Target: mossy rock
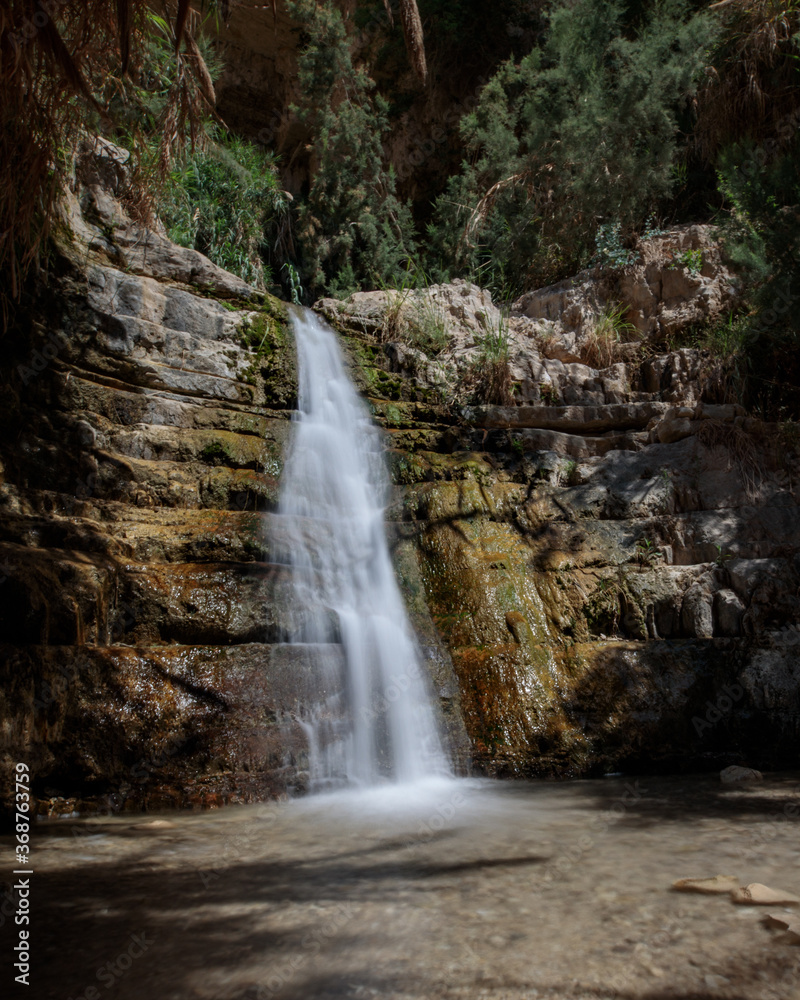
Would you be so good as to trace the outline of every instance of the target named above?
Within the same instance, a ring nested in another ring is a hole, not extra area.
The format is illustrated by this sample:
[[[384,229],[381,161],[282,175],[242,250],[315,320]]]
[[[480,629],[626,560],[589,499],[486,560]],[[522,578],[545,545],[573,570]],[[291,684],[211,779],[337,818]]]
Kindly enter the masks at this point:
[[[262,390],[264,404],[277,409],[295,409],[298,391],[296,357],[293,338],[285,304],[265,293],[263,302],[257,310],[249,311],[238,328],[239,341],[244,348],[253,353],[253,359],[243,375],[245,381]]]
[[[351,377],[361,394],[375,400],[393,402],[422,402],[437,403],[436,394],[418,385],[414,379],[409,376],[390,371],[389,359],[380,344],[339,330]]]

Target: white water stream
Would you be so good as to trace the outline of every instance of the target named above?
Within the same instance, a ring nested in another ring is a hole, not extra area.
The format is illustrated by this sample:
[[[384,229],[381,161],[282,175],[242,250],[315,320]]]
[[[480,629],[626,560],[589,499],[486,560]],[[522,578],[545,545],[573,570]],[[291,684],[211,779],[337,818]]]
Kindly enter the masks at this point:
[[[318,665],[323,696],[317,704],[302,706],[298,714],[309,739],[311,790],[343,786],[371,786],[385,779],[404,783],[449,773],[415,642],[393,570],[383,521],[389,485],[380,436],[347,374],[334,331],[309,310],[298,310],[293,317],[298,359],[298,413],[293,424],[293,436],[281,482],[279,530],[273,542],[277,559],[292,566],[291,643],[313,646],[313,662]]]

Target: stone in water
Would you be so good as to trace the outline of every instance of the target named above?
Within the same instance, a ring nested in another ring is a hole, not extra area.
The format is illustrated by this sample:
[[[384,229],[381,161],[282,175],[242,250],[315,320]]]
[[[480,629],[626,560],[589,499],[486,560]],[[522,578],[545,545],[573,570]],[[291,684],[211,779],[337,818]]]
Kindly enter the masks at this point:
[[[717,875],[709,878],[684,878],[673,883],[673,888],[679,891],[709,894],[727,894],[739,889],[740,881],[736,876],[724,875]]]
[[[731,894],[732,900],[736,903],[754,905],[785,905],[789,906],[800,905],[800,897],[788,892],[776,890],[759,883],[752,883],[742,888],[734,890]]]

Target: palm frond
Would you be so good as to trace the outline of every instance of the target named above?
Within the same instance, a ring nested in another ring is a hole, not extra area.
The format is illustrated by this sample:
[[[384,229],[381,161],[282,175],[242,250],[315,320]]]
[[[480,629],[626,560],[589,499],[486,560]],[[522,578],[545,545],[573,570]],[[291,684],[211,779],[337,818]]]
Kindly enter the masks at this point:
[[[41,5],[38,0],[0,0],[0,154],[4,169],[0,182],[0,311],[5,319],[11,302],[19,297],[27,273],[37,262],[52,225],[58,199],[69,172],[71,155],[85,127],[87,111],[108,121],[108,94],[125,92],[123,76],[132,58],[133,47],[158,28],[159,19],[146,0],[60,0],[57,5]],[[188,0],[179,0],[170,41],[187,41],[187,51],[177,56],[175,82],[167,96],[161,124],[162,146],[158,161],[162,169],[168,169],[174,150],[185,141],[196,142],[202,133],[203,104],[214,104],[214,91],[209,72],[188,30],[192,9]],[[147,214],[147,186],[141,177],[138,182],[142,213]]]
[[[179,51],[183,37],[183,35],[190,9],[190,4],[189,0],[178,0],[178,6],[175,24],[175,49],[176,55]]]

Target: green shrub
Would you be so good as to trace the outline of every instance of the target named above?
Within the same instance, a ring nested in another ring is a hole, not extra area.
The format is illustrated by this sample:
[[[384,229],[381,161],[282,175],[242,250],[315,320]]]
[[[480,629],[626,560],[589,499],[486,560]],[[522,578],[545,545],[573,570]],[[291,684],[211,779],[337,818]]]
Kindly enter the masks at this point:
[[[439,200],[430,235],[436,252],[445,259],[452,258],[461,272],[484,275],[484,283],[497,288],[498,278],[517,288],[546,283],[566,275],[589,262],[599,226],[616,226],[607,236],[638,230],[655,207],[669,195],[675,183],[673,168],[678,156],[679,119],[684,113],[703,64],[704,52],[712,33],[712,20],[704,13],[693,14],[681,0],[667,0],[651,5],[628,5],[619,0],[563,0],[552,9],[545,41],[519,61],[506,61],[482,90],[477,108],[462,120],[461,130],[468,157]]]
[[[330,0],[288,0],[289,11],[305,30],[298,59],[302,100],[295,112],[310,129],[316,164],[307,201],[300,207],[298,235],[302,250],[303,283],[315,293],[323,291],[342,297],[360,288],[384,285],[399,279],[414,248],[412,213],[396,196],[394,172],[386,165],[382,142],[389,128],[388,103],[375,92],[375,85],[365,71],[354,66],[342,14]]]
[[[416,296],[407,324],[408,332],[408,339],[417,347],[429,354],[438,354],[449,345],[450,335],[446,314],[438,303],[423,291],[421,295]]]
[[[740,273],[745,301],[746,314],[736,326],[745,390],[744,401],[751,406],[758,406],[770,417],[783,417],[800,413],[800,324],[797,306],[800,301],[800,179],[797,171],[800,143],[796,137],[792,146],[765,162],[750,145],[732,146],[720,158],[719,183],[732,210],[720,229],[728,259]]]
[[[688,249],[675,257],[671,266],[674,268],[683,267],[693,276],[699,275],[703,265],[703,254],[701,249],[696,250]]]
[[[618,221],[598,226],[595,236],[595,257],[593,263],[599,266],[614,269],[622,269],[635,263],[639,256],[637,252],[623,246],[621,235],[621,223]]]
[[[273,158],[261,149],[241,139],[221,137],[202,150],[187,153],[172,173],[161,195],[159,212],[171,239],[180,244],[199,250],[215,263],[262,290],[272,281],[272,267],[280,263],[280,236],[287,220],[287,199],[278,180]]]

